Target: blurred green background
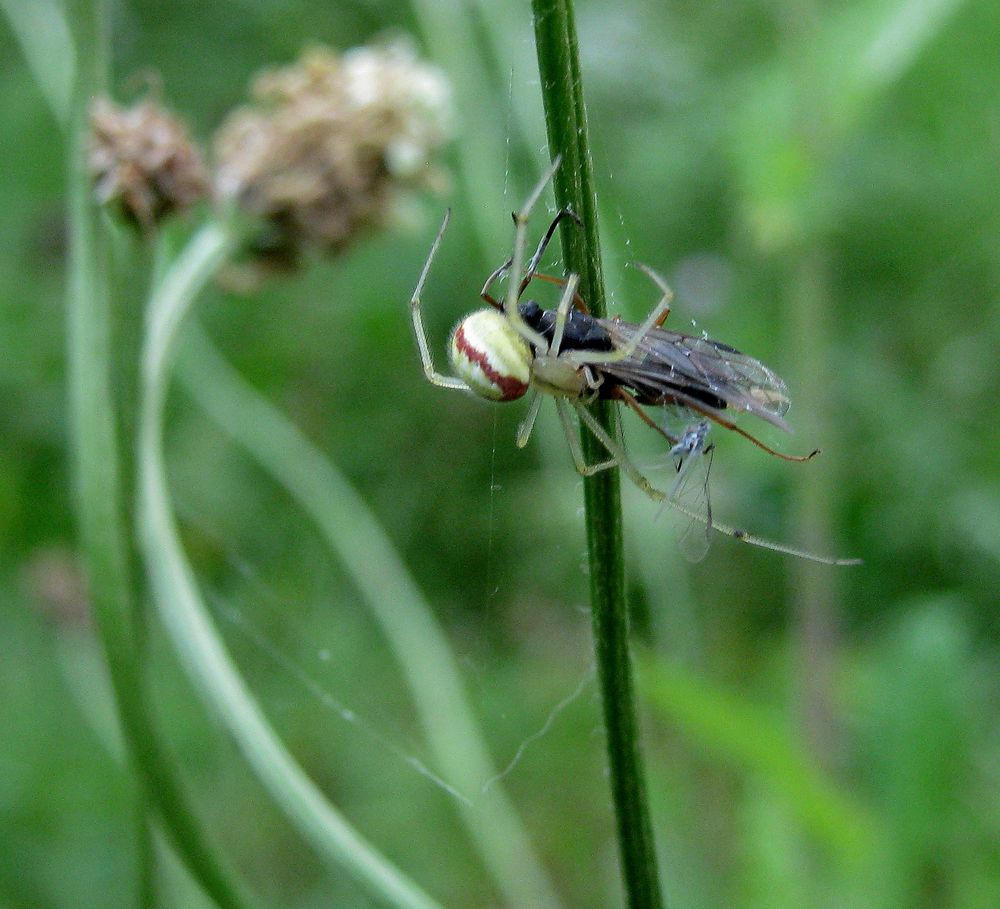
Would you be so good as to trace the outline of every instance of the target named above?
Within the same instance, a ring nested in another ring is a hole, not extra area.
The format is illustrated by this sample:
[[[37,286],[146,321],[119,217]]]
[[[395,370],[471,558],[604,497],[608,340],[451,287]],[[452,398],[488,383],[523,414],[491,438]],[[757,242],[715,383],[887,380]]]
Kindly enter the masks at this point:
[[[1000,6],[991,0],[705,3],[589,0],[577,12],[612,309],[638,320],[656,299],[649,283],[624,265],[634,257],[662,271],[676,291],[672,327],[706,332],[764,360],[790,383],[794,438],[765,437],[786,451],[825,450],[809,465],[786,464],[719,430],[712,476],[712,507],[721,520],[826,553],[865,558],[862,568],[818,567],[717,537],[703,563],[683,561],[675,518],[626,488],[625,535],[643,694],[646,756],[663,880],[671,907],[992,907],[1000,905],[1000,688],[997,605],[1000,576],[1000,435],[994,413],[1000,372]],[[545,165],[544,136],[528,4],[232,2],[116,5],[113,82],[120,100],[136,99],[156,71],[164,98],[207,140],[260,66],[289,63],[310,42],[346,50],[390,29],[408,32],[454,82],[458,132],[445,160],[454,177],[446,198],[422,198],[388,231],[247,296],[213,291],[199,307],[205,326],[238,368],[344,472],[377,516],[445,628],[490,748],[508,789],[568,907],[621,905],[590,637],[580,484],[550,406],[526,451],[513,446],[523,406],[495,407],[429,386],[420,371],[405,307],[446,203],[455,213],[423,303],[439,358],[453,321],[474,307],[483,277],[509,254],[509,214]],[[0,90],[0,427],[0,907],[127,906],[132,896],[131,783],[119,766],[99,649],[81,613],[71,565],[74,531],[65,388],[65,143],[5,21]],[[456,800],[412,765],[432,764],[396,661],[348,575],[292,500],[179,389],[171,401],[168,455],[186,542],[222,631],[275,726],[335,803],[390,858],[450,907],[502,905],[456,816]],[[184,678],[154,620],[149,665],[163,728],[211,832],[269,906],[376,906],[352,880],[321,865],[273,806]],[[636,429],[636,458],[649,465],[663,453]],[[170,886],[175,905],[200,905],[176,873]]]

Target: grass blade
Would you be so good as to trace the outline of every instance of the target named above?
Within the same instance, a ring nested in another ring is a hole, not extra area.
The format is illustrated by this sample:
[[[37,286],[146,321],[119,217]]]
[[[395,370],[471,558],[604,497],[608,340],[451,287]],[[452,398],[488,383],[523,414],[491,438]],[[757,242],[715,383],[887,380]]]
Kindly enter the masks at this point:
[[[238,671],[213,624],[181,545],[167,486],[163,447],[163,412],[175,345],[181,324],[202,288],[225,258],[233,239],[220,225],[212,223],[196,234],[165,276],[150,303],[142,364],[143,386],[140,407],[139,472],[140,518],[142,548],[159,613],[193,682],[218,715],[267,789],[303,836],[331,866],[345,868],[377,896],[400,909],[437,909],[439,905],[367,843],[327,800],[276,735]]]
[[[483,784],[497,775],[462,688],[460,673],[451,649],[430,608],[377,519],[346,478],[271,405],[259,395],[226,362],[202,332],[194,332],[179,368],[181,380],[206,413],[274,476],[313,520],[365,599],[404,672],[439,771],[470,801],[458,804],[461,816],[501,891],[513,906],[559,907],[555,889],[536,859],[520,819],[500,785],[482,793]]]

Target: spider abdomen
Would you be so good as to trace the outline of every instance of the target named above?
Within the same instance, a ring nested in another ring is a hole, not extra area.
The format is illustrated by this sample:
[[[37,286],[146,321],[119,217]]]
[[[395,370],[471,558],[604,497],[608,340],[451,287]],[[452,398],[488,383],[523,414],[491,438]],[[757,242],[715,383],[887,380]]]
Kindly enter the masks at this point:
[[[471,389],[481,396],[495,401],[509,401],[522,397],[527,391],[531,382],[530,368],[533,357],[528,343],[515,331],[506,317],[493,309],[483,309],[470,314],[457,325],[452,335],[449,350],[452,367]]]

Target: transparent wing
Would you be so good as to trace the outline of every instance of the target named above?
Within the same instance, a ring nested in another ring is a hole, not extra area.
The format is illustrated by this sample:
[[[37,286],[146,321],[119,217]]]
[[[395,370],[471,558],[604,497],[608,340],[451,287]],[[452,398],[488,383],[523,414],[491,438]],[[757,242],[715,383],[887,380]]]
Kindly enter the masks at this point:
[[[622,361],[597,366],[598,371],[619,383],[634,389],[641,402],[646,404],[669,403],[691,405],[711,416],[720,416],[724,409],[752,414],[786,431],[790,428],[783,418],[790,404],[787,387],[783,380],[761,362],[721,342],[670,331],[655,327],[641,338],[633,354]],[[599,322],[609,333],[615,347],[621,348],[634,337],[638,327],[632,323],[603,319]]]
[[[678,537],[679,547],[686,558],[693,562],[698,562],[705,558],[710,546],[712,530],[712,514],[709,490],[709,477],[715,445],[707,444],[709,425],[708,421],[700,421],[687,427],[670,452],[674,462],[676,475],[663,507],[677,506],[681,522]]]

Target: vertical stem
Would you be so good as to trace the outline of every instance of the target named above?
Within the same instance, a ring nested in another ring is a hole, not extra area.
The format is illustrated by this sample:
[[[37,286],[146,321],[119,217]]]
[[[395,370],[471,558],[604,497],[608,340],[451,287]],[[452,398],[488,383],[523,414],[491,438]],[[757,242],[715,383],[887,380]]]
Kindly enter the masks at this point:
[[[817,763],[828,769],[835,765],[839,733],[834,693],[839,629],[839,593],[835,574],[803,560],[793,560],[789,575],[791,604],[794,616],[792,631],[795,665],[793,679],[800,732]],[[785,297],[785,323],[789,326],[791,349],[796,351],[794,381],[802,400],[811,402],[796,419],[803,438],[826,440],[832,401],[829,358],[831,317],[836,301],[832,298],[830,253],[820,233],[815,228],[804,230],[785,252],[789,272]],[[816,80],[812,54],[820,28],[820,4],[810,0],[804,3],[786,3],[787,54],[800,84],[797,94],[794,142],[807,153],[810,172],[821,175],[829,165],[830,151],[835,145],[835,125],[828,112],[837,108],[827,83]],[[836,455],[839,445],[822,445],[829,449],[812,472],[795,472],[793,490],[794,523],[797,535],[812,552],[830,551],[834,528]],[[808,203],[811,190],[805,188],[797,202],[800,222],[809,225]]]
[[[585,502],[595,649],[607,737],[612,795],[615,807],[623,881],[631,909],[659,909],[662,905],[640,748],[625,594],[619,471],[610,469],[585,479]],[[572,0],[533,0],[535,35],[551,157],[562,155],[562,164],[553,178],[557,203],[576,212],[585,224],[582,231],[564,221],[560,234],[567,271],[580,275],[580,290],[594,315],[603,316],[606,310],[599,242],[597,211],[572,4]],[[585,453],[591,462],[607,456],[597,441],[585,428],[582,433]],[[600,422],[613,434],[612,402],[598,402],[594,412]]]
[[[827,768],[835,764],[838,738],[834,692],[839,623],[838,577],[818,564],[796,559],[790,567],[791,597],[795,616],[794,637],[799,723],[806,743],[818,763]],[[795,386],[812,407],[798,417],[803,438],[823,439],[827,436],[823,414],[830,413],[830,366],[826,353],[829,347],[828,315],[832,308],[828,255],[819,243],[814,242],[794,251],[797,259],[788,285],[786,322],[791,330],[791,349],[801,352]],[[834,451],[827,451],[815,472],[796,471],[793,484],[796,534],[807,548],[818,552],[832,549],[834,500],[831,482],[837,471]]]
[[[128,562],[127,522],[123,518],[112,387],[107,371],[113,344],[111,340],[106,244],[90,195],[85,166],[88,100],[107,83],[107,11],[105,3],[76,4],[74,20],[78,63],[69,131],[68,217],[69,227],[69,296],[68,305],[70,403],[75,447],[79,521],[93,610],[125,729],[136,726],[128,717],[139,709],[130,675],[134,645],[134,606]],[[144,907],[153,905],[153,870],[149,840],[149,804],[144,788],[139,787],[134,815],[138,866],[137,902]]]
[[[148,307],[141,366],[142,391],[139,415],[138,484],[142,551],[159,613],[193,682],[224,724],[265,787],[300,832],[332,866],[350,869],[383,903],[403,909],[438,909],[442,908],[376,850],[345,820],[301,767],[272,728],[232,660],[206,608],[180,540],[166,478],[163,417],[175,350],[183,323],[200,292],[223,264],[236,239],[229,223],[209,222],[193,237],[155,289]]]
[[[104,651],[129,756],[129,766],[142,786],[138,825],[140,870],[138,904],[150,906],[153,893],[148,808],[154,805],[172,841],[193,875],[220,907],[248,906],[208,847],[200,826],[184,795],[171,758],[149,715],[139,651],[139,581],[130,563],[134,534],[124,472],[120,431],[122,394],[112,379],[114,359],[127,355],[116,347],[106,265],[106,244],[92,199],[85,163],[89,103],[107,82],[108,12],[106,0],[76,0],[71,6],[78,64],[69,134],[68,200],[69,260],[67,313],[69,405],[71,420],[78,519],[94,620]]]

